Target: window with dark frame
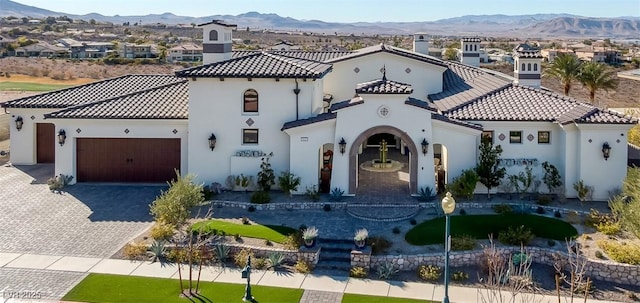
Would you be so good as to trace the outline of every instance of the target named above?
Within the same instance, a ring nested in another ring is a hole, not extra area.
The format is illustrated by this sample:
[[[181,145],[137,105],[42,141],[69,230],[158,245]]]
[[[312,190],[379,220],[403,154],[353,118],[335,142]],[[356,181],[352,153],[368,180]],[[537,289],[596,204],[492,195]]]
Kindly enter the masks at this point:
[[[243,129],[242,132],[242,143],[245,144],[257,144],[259,143],[258,136],[258,129]]]
[[[488,141],[492,144],[494,144],[494,138],[493,140],[494,132],[495,131],[483,131],[481,137],[482,142],[487,141]]]
[[[243,99],[243,112],[258,112],[258,94],[256,90],[252,89],[249,89],[244,92]]]
[[[538,143],[541,144],[549,144],[550,142],[550,132],[548,131],[538,131]]]
[[[522,143],[522,131],[510,131],[510,143]]]

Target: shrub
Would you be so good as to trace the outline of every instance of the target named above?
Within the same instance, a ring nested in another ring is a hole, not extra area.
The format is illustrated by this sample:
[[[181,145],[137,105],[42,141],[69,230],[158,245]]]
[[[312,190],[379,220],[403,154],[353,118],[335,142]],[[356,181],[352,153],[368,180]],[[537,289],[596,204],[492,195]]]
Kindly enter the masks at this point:
[[[215,247],[215,254],[217,257],[218,261],[222,262],[220,263],[226,262],[227,258],[228,260],[230,250],[229,247],[223,244],[216,244]]]
[[[250,220],[246,217],[242,217],[241,222],[242,220],[242,224],[246,225],[250,225]]]
[[[594,227],[600,232],[604,233],[606,235],[615,235],[620,233],[622,229],[621,225],[613,214],[604,214],[592,208],[589,215],[585,220],[585,225],[589,226]]]
[[[242,242],[242,238],[241,237],[237,232],[234,236],[234,240],[237,242]]]
[[[332,189],[330,195],[330,200],[334,202],[338,202],[342,201],[344,193],[345,193],[344,190],[341,189],[337,187],[336,187]]]
[[[542,162],[542,166],[545,172],[543,178],[543,182],[548,188],[550,192],[555,192],[555,189],[562,186],[562,181],[558,169],[547,161]],[[545,203],[540,205],[546,205]],[[549,201],[550,203],[550,198]]]
[[[260,186],[261,191],[266,192],[270,191],[271,186],[275,184],[275,174],[273,170],[269,161],[271,156],[273,156],[273,153],[271,153],[267,156],[261,158],[260,171],[257,175],[257,181],[259,188]]]
[[[320,194],[316,185],[313,185],[313,186],[305,188],[305,195],[313,202],[318,202],[320,199]]]
[[[602,251],[598,250],[595,253],[595,257],[600,259],[604,259],[604,255]]]
[[[267,255],[267,263],[269,267],[274,269],[280,266],[284,262],[285,258],[283,253],[279,252],[272,252]]]
[[[384,237],[382,236],[374,236],[376,237],[371,237],[367,239],[367,243],[372,249],[372,254],[377,255],[386,253],[388,249],[392,246],[392,243]]]
[[[173,227],[170,225],[162,223],[155,223],[151,229],[150,231],[150,235],[153,239],[158,240],[170,240],[173,236],[175,231]]]
[[[323,206],[323,210],[327,212],[330,211],[331,211],[331,205],[329,204],[324,204]]]
[[[392,232],[394,234],[399,234],[401,231],[399,227],[393,227]]]
[[[469,279],[469,275],[466,272],[462,271],[457,271],[453,273],[452,272],[451,279],[455,281],[464,281]]]
[[[603,233],[603,234],[611,236],[619,234],[622,231],[621,226],[619,222],[601,222],[603,223],[599,223],[595,226],[598,231]]]
[[[436,281],[440,278],[442,271],[443,270],[439,267],[434,265],[420,265],[418,268],[418,273],[417,273],[419,278],[426,281]]]
[[[537,206],[536,213],[540,214],[544,214],[546,212],[544,208],[540,206],[538,208]]]
[[[513,211],[512,207],[510,205],[506,204],[498,204],[500,205],[495,205],[491,208],[493,209],[495,213],[499,214],[503,214],[512,213]]]
[[[419,195],[418,199],[419,201],[428,202],[433,201],[436,196],[436,192],[433,188],[429,186],[424,186],[426,187],[421,187],[419,191]]]
[[[256,207],[252,205],[251,205],[246,209],[250,212],[254,212],[256,211]]]
[[[263,191],[257,191],[251,194],[250,201],[251,203],[260,204],[265,204],[270,202],[271,198],[269,192]]]
[[[145,245],[141,243],[130,242],[125,245],[123,249],[123,257],[129,260],[142,260],[146,255],[147,249],[146,245]]]
[[[475,189],[476,185],[479,180],[479,177],[473,169],[469,169],[467,170],[463,170],[461,175],[452,180],[447,189],[455,196],[469,199],[473,198],[473,193]]]
[[[152,263],[161,260],[165,255],[165,251],[166,251],[165,247],[166,241],[164,240],[154,240],[154,241],[147,252],[147,254],[149,258]]]
[[[549,247],[552,247],[556,245],[556,241],[554,240],[548,240],[547,243]]]
[[[521,225],[517,227],[510,226],[506,231],[500,231],[498,235],[498,239],[501,243],[511,245],[527,245],[535,236],[530,229],[525,227],[524,225]]]
[[[461,208],[459,211],[459,214],[462,215],[466,215],[467,213],[465,209]]]
[[[551,202],[551,197],[550,197],[546,195],[541,195],[538,197],[537,204],[545,206],[550,204]]]
[[[585,185],[583,180],[576,181],[573,185],[574,190],[576,190],[578,198],[581,202],[583,202],[589,200],[592,193],[591,187],[586,185]]]
[[[247,248],[243,248],[243,249],[239,251],[235,254],[233,258],[234,262],[238,267],[243,268],[247,265],[247,260],[248,256],[251,256],[252,261],[253,260],[255,259],[255,255],[251,249]]]
[[[385,262],[381,264],[380,265],[377,270],[378,276],[380,279],[387,280],[393,277],[399,270],[395,268],[391,262]]]
[[[292,192],[297,190],[298,187],[301,183],[301,179],[294,174],[290,172],[286,171],[288,172],[282,172],[280,176],[278,178],[278,183],[279,185],[281,190],[286,194],[290,196],[291,196]]]
[[[561,218],[562,216],[561,212],[558,210],[557,209],[554,213],[554,217],[557,218]]]
[[[51,191],[59,190],[66,186],[67,185],[73,180],[73,176],[69,176],[62,174],[60,174],[60,175],[49,178],[47,181],[48,186]]]
[[[202,189],[202,185],[196,185],[193,181],[194,177],[190,175],[182,178],[176,170],[177,179],[173,180],[169,183],[170,187],[167,191],[163,191],[161,195],[152,202],[150,210],[156,221],[162,222],[173,226],[177,226],[185,222],[191,215],[191,209],[204,201]]]
[[[295,270],[299,273],[303,273],[304,274],[309,273],[312,271],[312,267],[310,263],[304,260],[300,260],[302,259],[298,260],[294,266]]]
[[[350,271],[349,276],[355,278],[366,278],[368,274],[368,270],[363,267],[357,266],[355,266],[350,269]]]
[[[451,250],[458,251],[467,250],[471,250],[475,248],[476,246],[476,239],[468,235],[462,235],[460,236],[456,236],[451,238]]]
[[[573,212],[569,212],[566,216],[566,219],[565,219],[568,223],[575,224],[581,224],[583,221],[582,216],[576,211],[571,211]]]
[[[257,257],[254,259],[252,256],[252,269],[258,269],[256,270],[265,269],[267,266],[267,261],[265,258],[261,258]]]
[[[264,242],[266,246],[273,246],[273,244],[270,240],[266,239],[265,242]]]
[[[295,232],[295,233],[287,235],[286,239],[284,243],[285,248],[289,249],[290,250],[298,250],[303,244],[302,232],[299,230]]]
[[[627,243],[608,240],[601,240],[596,243],[609,256],[609,258],[617,262],[629,264],[634,265],[640,265],[640,246]]]
[[[418,222],[414,219],[411,219],[410,222],[411,225],[416,225],[417,223]]]

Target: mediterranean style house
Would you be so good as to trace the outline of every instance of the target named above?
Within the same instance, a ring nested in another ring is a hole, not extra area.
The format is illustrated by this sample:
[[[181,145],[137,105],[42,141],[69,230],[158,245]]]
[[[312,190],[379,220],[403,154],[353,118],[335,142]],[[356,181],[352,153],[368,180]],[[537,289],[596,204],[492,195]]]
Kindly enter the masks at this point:
[[[339,188],[351,195],[357,195],[366,186],[400,186],[403,193],[415,194],[426,185],[441,190],[464,170],[476,166],[480,139],[484,136],[503,147],[501,162],[510,174],[516,174],[530,167],[539,180],[544,172],[540,163],[547,161],[558,168],[568,197],[576,197],[572,184],[580,180],[594,189],[593,199],[604,200],[625,179],[627,160],[627,133],[637,120],[540,88],[541,57],[539,51],[526,45],[519,46],[516,50],[514,78],[477,67],[477,38],[463,39],[461,62],[443,61],[427,55],[429,42],[423,34],[415,34],[413,52],[382,44],[354,51],[324,52],[288,51],[232,51],[232,32],[235,26],[218,21],[200,25],[204,33],[202,65],[178,71],[173,75],[128,75],[11,101],[4,104],[15,122],[11,128],[11,163],[18,164],[55,163],[55,173],[73,176],[75,182],[165,182],[175,176],[174,168],[185,174],[193,174],[200,183],[224,183],[231,176],[256,176],[263,158],[268,157],[275,172],[289,171],[301,178],[300,192],[313,185],[325,190]],[[377,178],[364,178],[362,173],[384,173],[397,180],[372,184]],[[543,184],[537,189],[543,193],[547,190]],[[479,183],[477,192],[486,190]]]

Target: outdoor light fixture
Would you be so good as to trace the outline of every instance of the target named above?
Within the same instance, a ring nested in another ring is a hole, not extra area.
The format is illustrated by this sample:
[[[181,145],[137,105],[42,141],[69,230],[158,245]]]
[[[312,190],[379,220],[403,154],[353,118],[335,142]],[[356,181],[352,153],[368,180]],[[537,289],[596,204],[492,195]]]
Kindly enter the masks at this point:
[[[609,142],[605,142],[602,147],[602,151],[604,159],[607,161],[610,156],[611,146],[607,143]]]
[[[21,116],[18,116],[15,120],[16,128],[19,132],[22,128],[23,124],[23,120]]]
[[[217,141],[216,137],[212,132],[210,136],[208,139],[209,146],[212,151],[216,148],[215,147]]]
[[[445,265],[444,282],[445,294],[442,303],[449,303],[448,289],[449,277],[449,256],[451,244],[450,233],[450,215],[454,212],[456,204],[455,200],[452,196],[450,192],[446,192],[446,197],[442,199],[441,204],[444,213],[446,218],[445,220],[446,224],[445,229]]]
[[[339,140],[340,153],[343,154],[345,153],[346,146],[346,142],[344,138],[342,137],[340,141]]]
[[[428,151],[429,144],[427,140],[423,138],[422,143],[421,141],[422,151],[423,155],[425,155],[429,152]]]
[[[66,132],[62,129],[60,129],[58,133],[58,141],[61,147],[62,146],[65,144],[66,138]]]

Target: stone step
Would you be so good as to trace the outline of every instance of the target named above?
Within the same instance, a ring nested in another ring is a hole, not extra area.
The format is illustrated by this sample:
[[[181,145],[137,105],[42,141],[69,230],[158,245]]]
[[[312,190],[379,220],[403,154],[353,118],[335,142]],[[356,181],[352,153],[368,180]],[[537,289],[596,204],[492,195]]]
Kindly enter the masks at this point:
[[[342,252],[329,252],[321,251],[319,258],[319,260],[324,261],[324,260],[329,261],[339,261],[350,262],[351,256],[349,253],[346,254]]]
[[[381,222],[390,222],[406,220],[416,216],[421,210],[418,204],[405,204],[407,205],[385,206],[374,206],[366,207],[362,206],[348,205],[347,209],[347,213],[353,217],[363,220]]]

